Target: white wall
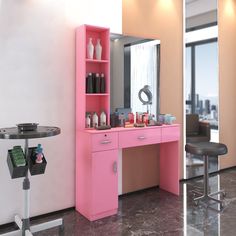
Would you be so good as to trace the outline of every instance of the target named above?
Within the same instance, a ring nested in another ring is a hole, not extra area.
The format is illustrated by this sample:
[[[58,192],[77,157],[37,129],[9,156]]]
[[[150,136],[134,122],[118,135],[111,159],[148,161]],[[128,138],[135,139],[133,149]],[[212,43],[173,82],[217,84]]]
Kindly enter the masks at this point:
[[[109,27],[112,33],[122,33],[122,0],[86,0],[65,0],[66,4],[68,18],[73,22],[78,22],[81,24],[88,24],[100,26],[105,27]]]
[[[80,17],[87,8],[79,1],[83,5],[78,5],[76,0],[2,0],[0,7],[0,112],[0,127],[9,127],[22,122],[37,122],[41,125],[51,125],[60,127],[62,131],[61,135],[53,137],[29,141],[30,147],[42,142],[48,163],[45,175],[31,177],[31,216],[37,215],[74,206],[75,202],[75,78],[75,27],[86,22]],[[11,180],[6,161],[7,150],[18,144],[24,145],[21,140],[0,140],[0,225],[5,223],[12,222],[15,213],[22,214],[23,202],[22,179]],[[115,29],[121,29],[121,21],[117,28],[115,18],[109,22],[113,32],[119,32]],[[100,16],[101,20],[107,15],[106,8],[100,5]],[[88,23],[98,25],[100,21],[92,14],[88,14],[95,20]],[[105,4],[101,0],[99,4]]]

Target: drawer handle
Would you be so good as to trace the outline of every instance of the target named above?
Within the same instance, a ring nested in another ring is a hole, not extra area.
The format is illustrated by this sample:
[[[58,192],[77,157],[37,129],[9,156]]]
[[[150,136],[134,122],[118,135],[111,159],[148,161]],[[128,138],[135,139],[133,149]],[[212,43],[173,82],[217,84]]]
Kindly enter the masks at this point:
[[[116,173],[117,173],[117,164],[116,160],[113,164],[113,172]]]
[[[102,143],[100,144],[108,144],[112,142],[109,140],[104,140],[100,142]]]
[[[147,138],[143,136],[139,136],[138,138],[139,140],[143,140]]]

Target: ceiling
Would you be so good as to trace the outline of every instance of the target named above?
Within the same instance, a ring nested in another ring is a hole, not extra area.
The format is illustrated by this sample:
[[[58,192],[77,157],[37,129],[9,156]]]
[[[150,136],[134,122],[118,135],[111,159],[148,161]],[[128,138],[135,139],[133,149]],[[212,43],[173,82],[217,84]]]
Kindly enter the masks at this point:
[[[208,12],[212,11],[217,10],[217,6],[218,2],[217,0],[186,0],[186,18],[202,14]]]
[[[193,2],[197,1],[199,0],[186,0],[186,4],[189,4]]]

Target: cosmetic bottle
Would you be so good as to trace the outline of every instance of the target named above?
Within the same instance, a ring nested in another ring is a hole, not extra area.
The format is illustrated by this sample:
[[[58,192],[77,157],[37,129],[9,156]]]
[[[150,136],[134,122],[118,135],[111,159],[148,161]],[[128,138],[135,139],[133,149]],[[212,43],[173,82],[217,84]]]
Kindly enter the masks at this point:
[[[98,116],[96,112],[94,112],[92,119],[92,125],[95,129],[98,125]]]
[[[100,126],[105,126],[106,124],[106,114],[103,110],[100,115]]]
[[[86,114],[86,128],[91,128],[91,115],[88,111]]]
[[[120,113],[122,114],[119,114],[119,127],[124,127],[125,125],[125,117],[124,113]]]
[[[88,73],[88,74],[86,78],[86,93],[93,93],[93,84],[92,73]]]
[[[95,47],[95,55],[97,60],[101,60],[102,50],[102,48],[99,37],[97,40],[97,43]]]
[[[93,59],[94,51],[94,46],[92,42],[92,38],[89,38],[89,41],[87,45],[87,58],[89,59]]]
[[[96,73],[95,82],[95,93],[100,93],[100,77],[99,73]]]
[[[100,91],[101,93],[105,93],[105,77],[103,73],[101,73],[100,82]]]

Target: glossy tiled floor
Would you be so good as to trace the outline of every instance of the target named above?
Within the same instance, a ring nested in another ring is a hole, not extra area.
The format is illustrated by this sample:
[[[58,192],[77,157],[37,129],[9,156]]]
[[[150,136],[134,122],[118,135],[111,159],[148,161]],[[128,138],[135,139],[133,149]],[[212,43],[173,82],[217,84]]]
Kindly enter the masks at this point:
[[[232,169],[223,172],[219,175],[212,176],[210,179],[211,191],[216,191],[219,185],[226,190],[227,194],[225,200],[226,206],[222,213],[212,209],[207,209],[201,205],[196,207],[191,200],[192,195],[191,190],[196,187],[200,187],[202,183],[202,179],[191,180],[185,183],[181,183],[181,196],[178,197],[157,188],[135,193],[120,197],[119,202],[119,210],[118,215],[95,221],[96,222],[90,222],[73,210],[63,213],[63,215],[57,215],[46,217],[51,219],[63,216],[65,221],[65,236],[117,236],[121,235],[128,236],[158,235],[177,236],[187,235],[190,236],[200,235],[209,236],[236,236],[236,169]],[[53,229],[38,233],[34,236],[50,236],[59,235],[57,229]],[[213,208],[218,209],[214,205]]]

